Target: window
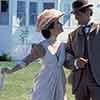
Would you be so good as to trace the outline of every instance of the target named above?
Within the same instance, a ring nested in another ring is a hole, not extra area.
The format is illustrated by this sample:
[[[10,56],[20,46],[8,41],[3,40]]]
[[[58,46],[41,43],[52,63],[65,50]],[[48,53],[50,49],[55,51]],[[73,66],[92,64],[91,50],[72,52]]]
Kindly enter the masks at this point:
[[[50,9],[55,7],[54,3],[52,2],[44,2],[43,4],[43,8],[46,9]]]
[[[9,1],[7,0],[0,0],[0,25],[8,25],[9,23]]]
[[[18,21],[21,26],[25,25],[26,21],[26,14],[25,10],[26,12],[25,7],[25,1],[17,1],[17,17]]]
[[[37,3],[35,2],[30,2],[29,11],[29,24],[31,25],[35,25],[36,24],[37,16]]]
[[[8,1],[1,1],[1,12],[7,12],[8,8]]]

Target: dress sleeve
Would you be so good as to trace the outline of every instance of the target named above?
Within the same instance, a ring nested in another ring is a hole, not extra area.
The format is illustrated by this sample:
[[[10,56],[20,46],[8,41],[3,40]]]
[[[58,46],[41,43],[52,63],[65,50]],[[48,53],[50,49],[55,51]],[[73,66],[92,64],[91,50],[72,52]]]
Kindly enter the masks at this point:
[[[45,50],[43,46],[40,44],[42,43],[38,44],[32,44],[32,48],[30,54],[26,57],[25,58],[23,61],[27,64],[28,64],[35,60],[44,56],[45,54]]]
[[[33,44],[32,46],[32,49],[35,49],[35,51],[38,57],[40,58],[44,56],[45,54],[45,49],[41,43],[37,44]],[[33,51],[33,53],[34,53],[34,52]]]

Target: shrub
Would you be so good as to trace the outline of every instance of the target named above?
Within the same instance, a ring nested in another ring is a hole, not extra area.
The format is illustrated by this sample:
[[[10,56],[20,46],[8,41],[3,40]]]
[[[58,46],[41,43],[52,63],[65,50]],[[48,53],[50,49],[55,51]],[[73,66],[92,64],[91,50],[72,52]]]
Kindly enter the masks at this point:
[[[4,53],[1,55],[0,56],[0,61],[11,61],[11,58],[8,54]]]

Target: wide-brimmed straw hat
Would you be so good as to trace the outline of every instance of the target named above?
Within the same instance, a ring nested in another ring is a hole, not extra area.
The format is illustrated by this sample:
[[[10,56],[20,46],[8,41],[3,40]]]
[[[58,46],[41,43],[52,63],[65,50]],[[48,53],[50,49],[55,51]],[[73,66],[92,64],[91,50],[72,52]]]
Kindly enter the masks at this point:
[[[94,5],[92,4],[91,4],[87,1],[89,0],[77,0],[72,3],[72,7],[73,11],[70,13],[76,13],[74,12],[79,11],[86,8],[91,7]]]
[[[40,32],[42,30],[46,29],[50,24],[51,23],[56,20],[59,19],[63,14],[64,16],[64,13],[58,10],[54,9],[47,9],[43,11],[37,18],[37,27],[36,31]]]

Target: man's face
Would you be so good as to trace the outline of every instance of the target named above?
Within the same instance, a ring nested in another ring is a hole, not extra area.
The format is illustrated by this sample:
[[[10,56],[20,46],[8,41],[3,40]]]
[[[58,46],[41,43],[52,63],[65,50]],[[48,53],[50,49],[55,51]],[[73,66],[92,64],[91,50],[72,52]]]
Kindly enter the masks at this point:
[[[89,15],[89,10],[88,9],[81,11],[77,10],[73,13],[75,17],[75,18],[78,22],[79,25],[83,25],[86,24],[90,16]]]

